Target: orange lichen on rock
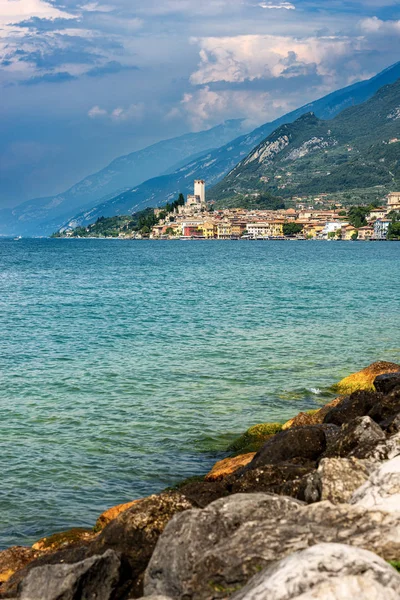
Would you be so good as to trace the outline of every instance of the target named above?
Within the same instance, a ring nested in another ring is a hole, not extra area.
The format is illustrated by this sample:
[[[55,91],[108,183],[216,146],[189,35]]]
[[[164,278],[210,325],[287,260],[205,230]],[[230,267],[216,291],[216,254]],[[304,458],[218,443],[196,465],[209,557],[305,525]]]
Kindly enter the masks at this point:
[[[400,371],[400,365],[394,363],[382,361],[378,361],[359,371],[343,379],[338,383],[333,386],[334,390],[342,394],[350,394],[356,391],[375,391],[373,383],[375,378],[379,375]]]
[[[38,540],[32,547],[33,550],[44,552],[51,552],[63,549],[79,543],[81,545],[94,539],[95,535],[93,530],[81,528],[74,528],[64,532],[56,533]]]
[[[139,499],[126,503],[121,504],[110,508],[103,512],[97,520],[94,529],[95,532],[101,531],[108,523],[112,521],[122,513],[143,500],[144,499]]]
[[[0,590],[3,583],[8,581],[15,572],[23,568],[39,556],[40,553],[31,548],[18,546],[15,546],[0,552]]]
[[[206,475],[205,480],[208,481],[215,481],[220,480],[236,471],[238,469],[250,463],[254,457],[256,453],[252,452],[246,454],[240,455],[233,458],[227,458],[216,463],[210,472]]]

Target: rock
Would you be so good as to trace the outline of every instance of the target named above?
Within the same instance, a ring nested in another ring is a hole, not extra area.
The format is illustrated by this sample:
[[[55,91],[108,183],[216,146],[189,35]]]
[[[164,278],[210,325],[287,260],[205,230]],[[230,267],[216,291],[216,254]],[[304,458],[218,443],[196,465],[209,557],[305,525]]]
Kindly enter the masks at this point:
[[[400,414],[400,388],[397,389],[393,390],[388,394],[384,397],[376,404],[372,408],[368,413],[368,417],[369,416],[383,427],[387,428],[386,422],[389,425],[396,415]]]
[[[397,600],[400,594],[400,575],[386,562],[371,552],[342,544],[332,543],[328,544],[319,544],[307,549],[293,554],[272,565],[261,573],[252,578],[243,589],[232,596],[232,600],[258,600],[262,598],[270,600],[353,600],[356,594],[363,600]]]
[[[289,462],[293,458],[299,457],[311,461],[316,460],[326,449],[327,443],[324,426],[320,425],[299,427],[277,433],[274,437],[267,441],[251,462],[245,467],[238,472],[239,475],[252,469],[261,467],[267,464],[276,464],[282,462]]]
[[[254,452],[236,456],[237,457],[232,458],[227,458],[216,463],[210,472],[206,475],[205,480],[208,481],[213,481],[220,480],[236,471],[237,469],[246,465],[253,459],[256,453]]]
[[[384,463],[370,475],[369,480],[363,484],[360,488],[355,491],[351,499],[351,503],[365,508],[397,513],[400,520],[400,456],[398,456]]]
[[[319,409],[306,412],[301,412],[296,416],[288,421],[282,426],[282,431],[293,427],[316,424],[320,424],[324,422],[325,415],[333,408],[343,400],[343,397],[336,398]]]
[[[378,462],[389,460],[400,454],[400,434],[396,433],[387,439],[380,439],[373,441],[367,441],[358,445],[350,452],[348,456],[351,457]]]
[[[338,404],[327,412],[324,418],[324,423],[331,423],[340,426],[357,417],[366,416],[373,407],[382,400],[383,396],[375,392],[363,391],[353,393],[349,396],[344,397]]]
[[[31,548],[15,546],[0,552],[0,589],[2,589],[2,585],[9,580],[12,575],[17,571],[23,568],[38,557],[39,553]]]
[[[144,571],[152,554],[158,539],[167,524],[175,514],[193,508],[192,504],[183,494],[176,492],[166,492],[158,495],[153,495],[143,500],[122,513],[105,527],[90,547],[91,554],[102,554],[105,550],[112,549],[120,555],[124,566],[124,580],[123,587],[119,592],[122,597],[127,597],[129,593],[138,598],[142,593],[142,579]]]
[[[227,483],[232,493],[243,493],[266,492],[293,496],[302,499],[299,486],[287,485],[289,483],[298,482],[311,471],[315,469],[315,463],[310,463],[307,465],[300,465],[285,463],[267,465],[249,471],[237,478],[232,477]]]
[[[257,452],[265,442],[282,429],[282,423],[263,423],[255,425],[250,428],[240,437],[231,444],[228,448],[228,452],[239,452],[242,454],[253,452]]]
[[[377,391],[382,393],[385,395],[390,393],[394,389],[400,385],[400,366],[397,372],[386,373],[379,376],[375,378],[374,382],[374,386]]]
[[[337,384],[333,386],[334,390],[341,394],[350,394],[355,391],[364,390],[374,391],[374,381],[376,377],[382,374],[395,372],[400,370],[400,365],[393,363],[383,361],[379,361],[372,364],[358,372],[351,375],[343,379]]]
[[[107,524],[116,518],[120,514],[126,510],[139,503],[143,499],[138,499],[133,501],[115,506],[110,508],[101,514],[97,520],[94,529],[95,532],[101,531]]]
[[[203,508],[219,498],[227,496],[230,493],[225,484],[225,480],[217,481],[206,481],[197,481],[191,482],[179,488],[179,491],[194,507]]]
[[[385,435],[382,430],[369,416],[364,417],[358,417],[343,425],[342,429],[336,440],[331,443],[324,455],[324,458],[329,457],[345,457],[354,449],[363,444],[371,444],[385,440]],[[359,458],[367,458],[366,456]]]
[[[79,600],[93,598],[97,600],[110,600],[119,580],[120,560],[114,551],[109,550],[101,556],[95,556],[74,564],[68,564],[46,565],[32,569],[21,583],[20,600]]]
[[[45,537],[36,542],[32,547],[33,550],[38,550],[42,552],[55,552],[53,551],[76,545],[81,545],[89,542],[93,540],[95,536],[94,531],[82,528],[75,528],[61,533],[57,533],[47,537]]]
[[[387,434],[391,435],[400,432],[400,411],[399,413],[381,423],[381,427],[385,429],[386,430]]]
[[[306,502],[311,503],[327,500],[335,504],[344,503],[349,502],[354,491],[367,481],[372,467],[372,465],[354,458],[325,458],[320,461],[318,469],[306,477],[306,483],[304,493],[304,498]]]
[[[373,551],[386,560],[396,560],[400,554],[400,524],[398,516],[377,511],[368,511],[361,507],[346,505],[333,505],[327,501],[306,505],[287,497],[256,493],[252,494],[239,494],[218,500],[202,510],[190,510],[175,516],[167,526],[157,545],[145,574],[145,595],[162,594],[178,599],[205,600],[210,598],[225,598],[241,587],[255,574],[272,563],[300,550],[322,543],[340,542]]]

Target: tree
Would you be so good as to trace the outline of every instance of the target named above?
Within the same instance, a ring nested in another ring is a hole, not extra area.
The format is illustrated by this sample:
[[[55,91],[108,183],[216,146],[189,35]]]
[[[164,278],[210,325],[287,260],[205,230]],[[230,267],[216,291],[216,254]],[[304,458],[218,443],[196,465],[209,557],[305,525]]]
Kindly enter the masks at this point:
[[[289,222],[283,224],[283,234],[286,236],[293,236],[302,232],[303,228],[303,225],[297,223]]]
[[[334,231],[332,231],[328,233],[328,238],[330,239],[334,239],[336,236],[336,232]]]
[[[166,230],[166,234],[169,235],[175,235],[175,231],[172,227],[168,227]]]
[[[367,224],[366,217],[370,211],[370,207],[360,206],[353,206],[349,208],[348,214],[349,222],[353,227],[358,228],[363,226]]]
[[[358,231],[354,232],[351,236],[351,240],[353,241],[356,241],[358,238]]]

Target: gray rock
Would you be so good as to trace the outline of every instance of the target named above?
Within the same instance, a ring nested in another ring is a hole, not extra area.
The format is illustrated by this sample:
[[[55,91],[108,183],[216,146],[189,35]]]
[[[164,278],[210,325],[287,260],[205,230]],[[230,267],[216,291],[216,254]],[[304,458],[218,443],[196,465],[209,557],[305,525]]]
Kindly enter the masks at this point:
[[[242,586],[255,574],[272,563],[298,551],[320,543],[340,542],[370,550],[387,560],[396,560],[400,554],[400,521],[397,515],[375,511],[367,511],[362,507],[346,505],[333,505],[328,501],[305,505],[286,497],[263,494],[237,494],[214,502],[202,510],[190,510],[174,517],[160,538],[145,574],[145,594],[160,594],[187,600],[204,600],[212,598],[225,598]]]
[[[351,457],[378,462],[390,460],[400,454],[400,433],[396,433],[387,439],[373,441],[361,443],[352,450],[347,456]]]
[[[378,424],[373,421],[369,416],[358,417],[343,425],[340,433],[336,439],[328,448],[323,457],[345,457],[353,450],[359,446],[365,444],[373,444],[385,439],[385,434]]]
[[[340,426],[358,417],[361,417],[367,415],[374,405],[382,399],[382,394],[370,391],[357,391],[348,396],[344,397],[341,401],[326,414],[323,422],[333,424]]]
[[[231,600],[309,600],[313,599],[328,600],[354,600],[355,593],[364,600],[395,600],[399,598],[400,590],[400,575],[387,563],[376,555],[368,551],[346,545],[345,544],[318,544],[306,550],[295,553],[273,565],[251,579],[245,587],[233,596]]]
[[[383,374],[376,377],[374,381],[374,386],[377,391],[382,393],[386,395],[398,386],[400,386],[400,371],[396,372]]]
[[[379,468],[372,473],[368,481],[355,491],[351,499],[351,504],[371,509],[397,513],[400,521],[400,455],[391,460],[382,464]]]
[[[95,556],[74,564],[68,564],[46,565],[32,569],[22,583],[20,596],[21,600],[80,600],[84,599],[110,600],[119,579],[120,559],[114,551],[109,550],[101,556]]]
[[[370,463],[353,458],[326,458],[321,460],[317,470],[306,476],[306,483],[304,495],[306,502],[311,503],[321,501],[328,500],[334,504],[349,502],[354,491],[367,481],[374,463]]]

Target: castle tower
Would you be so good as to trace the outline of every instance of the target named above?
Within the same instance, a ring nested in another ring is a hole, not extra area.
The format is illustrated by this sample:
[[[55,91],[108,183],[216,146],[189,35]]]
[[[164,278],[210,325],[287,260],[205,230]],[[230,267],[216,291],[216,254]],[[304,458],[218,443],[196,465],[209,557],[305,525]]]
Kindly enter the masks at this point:
[[[206,204],[205,187],[205,181],[203,180],[195,180],[194,185],[194,195],[199,197],[202,205],[204,206]]]

